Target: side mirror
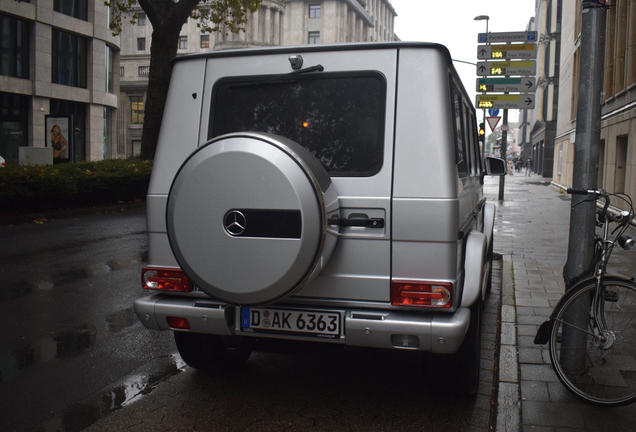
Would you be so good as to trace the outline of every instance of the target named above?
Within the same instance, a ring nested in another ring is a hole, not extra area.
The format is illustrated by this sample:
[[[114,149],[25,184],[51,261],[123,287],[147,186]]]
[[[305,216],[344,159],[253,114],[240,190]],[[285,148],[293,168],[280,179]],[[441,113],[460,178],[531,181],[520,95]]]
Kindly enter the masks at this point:
[[[507,174],[506,166],[506,162],[502,159],[494,157],[487,157],[484,159],[485,165],[486,174],[492,176],[502,176]]]

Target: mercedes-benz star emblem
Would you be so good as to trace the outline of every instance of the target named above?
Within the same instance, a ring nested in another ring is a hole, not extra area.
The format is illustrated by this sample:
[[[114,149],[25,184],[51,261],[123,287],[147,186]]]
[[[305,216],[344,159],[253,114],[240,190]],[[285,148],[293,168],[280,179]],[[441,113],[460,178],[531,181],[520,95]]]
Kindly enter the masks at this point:
[[[245,231],[246,227],[246,219],[243,213],[237,210],[231,210],[225,215],[224,220],[224,227],[227,233],[233,236],[240,236]]]

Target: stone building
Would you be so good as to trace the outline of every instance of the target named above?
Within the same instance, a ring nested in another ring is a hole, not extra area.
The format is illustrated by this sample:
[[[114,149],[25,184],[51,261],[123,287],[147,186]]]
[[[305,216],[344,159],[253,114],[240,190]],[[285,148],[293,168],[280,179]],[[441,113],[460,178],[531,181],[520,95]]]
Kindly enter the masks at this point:
[[[636,135],[636,31],[636,3],[628,0],[614,0],[612,7],[607,11],[604,74],[601,103],[601,137],[599,145],[599,163],[598,186],[614,193],[623,192],[636,197],[636,154],[633,142]],[[560,185],[568,187],[572,186],[575,141],[578,94],[578,77],[580,68],[586,66],[580,64],[581,42],[581,2],[577,0],[563,0],[563,13],[561,55],[561,79],[560,83],[559,114],[556,136],[553,181]]]
[[[273,0],[263,0],[261,8],[250,16],[244,32],[233,34],[222,29],[214,34],[202,33],[195,20],[191,19],[183,26],[179,40],[178,55],[203,52],[210,50],[329,43],[392,41],[396,39],[394,32],[394,19],[397,13],[388,0]],[[152,26],[140,8],[136,25],[130,25],[125,18],[121,38],[121,51],[119,115],[117,119],[117,149],[119,154],[138,155],[140,151],[143,122],[143,112],[146,93],[150,61],[150,45],[152,41]]]
[[[553,177],[554,146],[557,126],[560,74],[561,23],[562,15],[562,0],[537,0],[535,15],[529,23],[528,30],[535,30],[539,36],[536,61],[537,67],[536,77],[537,83],[537,89],[535,93],[535,108],[531,110],[522,110],[520,119],[521,129],[521,155],[524,161],[531,157],[533,161],[533,171],[547,178]]]
[[[108,28],[109,10],[101,0],[34,0],[28,1],[0,0],[0,33],[2,37],[2,53],[0,61],[0,154],[11,164],[18,164],[21,153],[23,162],[47,161],[66,162],[107,158],[113,155],[114,133],[119,87],[119,75],[114,73],[119,67],[119,40]]]

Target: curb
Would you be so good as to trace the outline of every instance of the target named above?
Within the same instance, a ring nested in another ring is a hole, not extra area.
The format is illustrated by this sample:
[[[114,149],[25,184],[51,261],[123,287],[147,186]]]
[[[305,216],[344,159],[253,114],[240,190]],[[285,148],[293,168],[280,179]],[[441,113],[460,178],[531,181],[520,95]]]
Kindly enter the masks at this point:
[[[516,317],[514,291],[514,277],[512,255],[503,255],[502,274],[501,330],[499,353],[499,362],[498,407],[495,431],[516,432],[520,431],[521,415],[521,408],[519,376],[519,366],[517,346]]]

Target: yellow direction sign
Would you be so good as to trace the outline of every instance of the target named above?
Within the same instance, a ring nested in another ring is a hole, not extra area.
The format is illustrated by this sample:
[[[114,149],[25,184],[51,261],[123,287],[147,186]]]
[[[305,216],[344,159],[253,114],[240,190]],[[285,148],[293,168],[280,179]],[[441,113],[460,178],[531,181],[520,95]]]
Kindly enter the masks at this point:
[[[531,75],[535,75],[536,71],[536,60],[529,60],[527,61],[480,62],[477,63],[477,75],[482,76],[491,76],[522,75],[526,76]]]
[[[535,101],[535,94],[511,94],[495,95],[489,94],[491,95],[476,95],[476,108],[481,109],[493,108],[496,109],[533,109]]]
[[[482,45],[478,46],[478,59],[536,59],[537,55],[537,46],[534,44],[508,44],[504,45]]]

